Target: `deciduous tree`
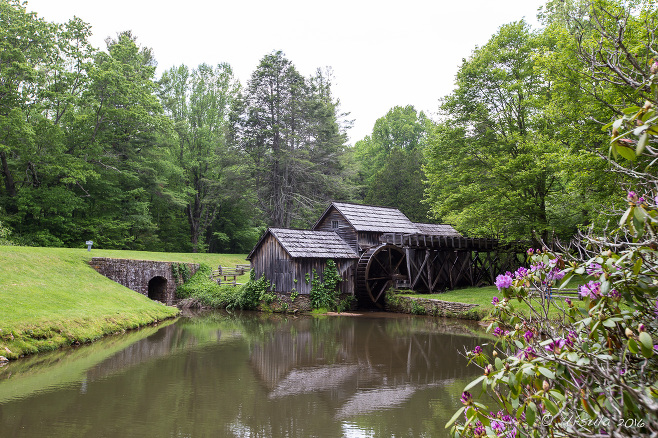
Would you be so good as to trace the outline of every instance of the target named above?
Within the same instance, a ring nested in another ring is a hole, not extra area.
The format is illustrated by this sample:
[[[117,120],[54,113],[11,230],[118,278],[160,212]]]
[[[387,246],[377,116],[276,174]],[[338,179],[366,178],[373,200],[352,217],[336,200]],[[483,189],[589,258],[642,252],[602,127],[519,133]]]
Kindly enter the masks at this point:
[[[561,145],[553,134],[551,120],[544,117],[542,110],[550,99],[551,85],[536,66],[536,56],[544,50],[552,50],[552,41],[544,39],[541,34],[532,31],[524,21],[503,25],[484,47],[476,48],[470,58],[464,61],[457,75],[457,88],[443,100],[441,107],[444,118],[432,135],[427,150],[428,201],[433,215],[456,225],[458,229],[466,233],[511,238],[527,238],[535,231],[546,237],[561,219],[552,215],[552,209],[561,193],[565,192],[565,182],[561,170],[570,157],[561,154]]]
[[[192,250],[196,252],[204,248],[204,239],[210,240],[209,231],[213,222],[218,218],[226,204],[240,204],[248,193],[240,188],[238,174],[238,156],[229,150],[226,139],[229,112],[240,86],[233,77],[232,68],[227,64],[220,64],[215,67],[202,64],[190,72],[186,66],[175,67],[164,73],[160,81],[161,88],[160,97],[168,114],[174,120],[178,143],[175,152],[178,166],[183,170],[184,177],[182,183],[184,208],[187,219]]]
[[[387,114],[376,121],[371,135],[357,142],[351,152],[357,163],[358,180],[355,182],[361,186],[359,200],[371,204],[398,208],[414,221],[427,221],[428,208],[423,202],[424,189],[423,182],[425,178],[423,170],[424,162],[424,149],[426,145],[427,135],[433,124],[422,112],[418,113],[412,105],[404,107],[397,106],[389,110]]]

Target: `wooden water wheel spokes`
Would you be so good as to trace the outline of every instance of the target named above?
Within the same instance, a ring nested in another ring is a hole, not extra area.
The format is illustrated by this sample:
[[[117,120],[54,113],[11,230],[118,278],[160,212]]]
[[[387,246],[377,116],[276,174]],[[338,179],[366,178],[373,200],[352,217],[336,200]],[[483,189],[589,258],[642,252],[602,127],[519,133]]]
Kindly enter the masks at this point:
[[[377,306],[382,307],[383,303],[382,296],[387,289],[395,285],[397,281],[408,280],[408,275],[405,260],[405,253],[401,248],[391,245],[383,245],[371,248],[362,255],[357,266],[357,274],[359,290],[363,294],[367,293],[369,297]]]

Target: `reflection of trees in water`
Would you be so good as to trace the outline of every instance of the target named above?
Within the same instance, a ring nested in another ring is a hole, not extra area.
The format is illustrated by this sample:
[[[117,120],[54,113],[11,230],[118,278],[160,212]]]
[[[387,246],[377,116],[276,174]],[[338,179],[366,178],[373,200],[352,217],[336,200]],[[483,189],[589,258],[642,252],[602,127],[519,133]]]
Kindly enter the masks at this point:
[[[476,343],[471,330],[465,325],[438,319],[387,316],[383,318],[363,316],[318,318],[310,317],[289,317],[280,315],[250,314],[245,317],[223,313],[206,313],[179,320],[177,324],[163,327],[153,334],[132,344],[88,369],[85,374],[87,382],[97,380],[145,362],[242,336],[250,341],[250,363],[272,398],[295,394],[326,390],[343,386],[347,388],[392,386],[410,384],[428,384],[445,379],[467,377],[473,374],[466,369],[466,360],[456,352],[471,349]]]

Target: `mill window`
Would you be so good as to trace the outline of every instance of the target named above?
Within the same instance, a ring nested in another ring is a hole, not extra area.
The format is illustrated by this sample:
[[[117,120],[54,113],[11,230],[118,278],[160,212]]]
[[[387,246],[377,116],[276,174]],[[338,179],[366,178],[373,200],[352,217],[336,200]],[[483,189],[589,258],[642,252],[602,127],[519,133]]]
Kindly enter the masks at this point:
[[[338,229],[339,225],[339,221],[337,220],[332,220],[331,223],[331,228],[334,229]]]

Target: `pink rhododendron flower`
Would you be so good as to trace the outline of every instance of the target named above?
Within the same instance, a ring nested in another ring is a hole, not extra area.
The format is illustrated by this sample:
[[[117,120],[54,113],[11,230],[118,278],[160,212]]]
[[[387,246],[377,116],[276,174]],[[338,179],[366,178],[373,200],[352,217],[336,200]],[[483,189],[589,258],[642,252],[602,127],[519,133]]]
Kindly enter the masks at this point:
[[[600,295],[600,283],[598,282],[591,281],[586,284],[580,286],[579,290],[579,294],[583,297],[588,297],[591,299],[597,299]]]
[[[513,279],[512,278],[511,273],[507,272],[507,273],[503,275],[503,274],[497,276],[495,283],[499,291],[500,290],[505,289],[511,287]]]

